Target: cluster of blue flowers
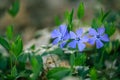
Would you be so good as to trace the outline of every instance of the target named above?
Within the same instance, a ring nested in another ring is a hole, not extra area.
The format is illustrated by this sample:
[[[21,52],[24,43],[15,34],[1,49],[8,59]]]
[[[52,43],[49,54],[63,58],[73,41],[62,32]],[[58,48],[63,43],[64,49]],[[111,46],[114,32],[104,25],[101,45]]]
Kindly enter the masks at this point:
[[[86,43],[88,43],[92,45],[96,44],[96,48],[98,49],[104,46],[103,42],[108,42],[109,40],[109,38],[107,34],[105,34],[105,28],[103,27],[101,27],[96,30],[94,28],[90,28],[88,32],[88,33],[85,34],[83,31],[83,29],[79,29],[75,32],[71,31],[68,31],[67,26],[68,25],[62,24],[64,25],[60,25],[59,28],[60,29],[56,29],[52,31],[51,36],[54,40],[53,43],[53,45],[60,43],[60,47],[63,48],[65,46],[68,41],[68,40],[72,40],[68,43],[68,47],[73,48],[74,48],[78,47],[79,51],[83,51],[85,49],[86,45]]]

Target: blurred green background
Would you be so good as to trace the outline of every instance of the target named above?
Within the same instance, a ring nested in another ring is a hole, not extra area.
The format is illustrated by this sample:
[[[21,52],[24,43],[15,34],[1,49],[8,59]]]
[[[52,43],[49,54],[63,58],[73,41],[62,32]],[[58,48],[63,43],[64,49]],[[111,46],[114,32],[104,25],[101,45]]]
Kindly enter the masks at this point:
[[[3,35],[6,29],[6,27],[10,24],[14,24],[15,31],[18,33],[22,34],[22,35],[24,42],[25,43],[26,43],[33,38],[37,30],[40,30],[44,28],[48,28],[50,29],[55,26],[55,17],[57,16],[61,19],[59,20],[63,20],[63,16],[65,11],[68,10],[72,10],[72,8],[77,9],[78,6],[81,1],[84,2],[85,6],[85,15],[83,19],[82,20],[84,23],[89,25],[94,17],[94,15],[97,15],[101,8],[105,11],[107,12],[107,11],[111,10],[111,16],[112,20],[116,20],[116,26],[119,27],[120,23],[120,0],[20,0],[20,9],[18,15],[14,18],[9,15],[7,11],[11,6],[14,0],[0,0],[0,35]],[[77,11],[76,9],[75,11]],[[76,17],[75,15],[74,17]]]

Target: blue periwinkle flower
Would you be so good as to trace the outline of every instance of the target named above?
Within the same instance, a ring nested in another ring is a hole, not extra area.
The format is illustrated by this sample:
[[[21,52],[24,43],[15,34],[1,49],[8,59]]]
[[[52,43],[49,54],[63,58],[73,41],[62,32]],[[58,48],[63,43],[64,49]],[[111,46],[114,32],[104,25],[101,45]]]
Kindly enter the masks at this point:
[[[77,33],[75,33],[71,31],[70,32],[70,38],[73,40],[67,45],[72,48],[76,48],[77,45],[79,50],[79,51],[83,51],[86,46],[85,43],[86,42],[88,41],[88,37],[87,36],[83,36],[83,31],[84,30],[80,29],[75,32]]]
[[[51,36],[53,39],[54,37],[53,45],[58,44],[60,41],[60,47],[63,48],[65,46],[66,42],[66,40],[70,39],[69,38],[69,34],[67,28],[68,27],[64,24],[63,24],[59,26],[59,29],[56,29],[52,31]]]
[[[108,42],[109,40],[109,38],[107,34],[105,34],[105,28],[103,27],[101,27],[97,29],[97,31],[94,29],[93,28],[89,29],[89,33],[88,33],[90,36],[88,43],[91,43],[89,44],[94,45],[96,41],[96,47],[98,49],[102,47],[103,47],[104,43],[103,45],[103,42]]]

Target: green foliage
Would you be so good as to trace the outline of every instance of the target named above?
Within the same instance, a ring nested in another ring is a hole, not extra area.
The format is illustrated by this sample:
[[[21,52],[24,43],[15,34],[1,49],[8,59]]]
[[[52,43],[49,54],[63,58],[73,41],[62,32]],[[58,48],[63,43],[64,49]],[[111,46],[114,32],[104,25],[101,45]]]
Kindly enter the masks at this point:
[[[75,55],[73,54],[71,54],[70,58],[70,62],[71,68],[73,68],[75,63]]]
[[[28,54],[24,53],[20,54],[18,57],[18,61],[23,62],[21,63],[26,63],[28,56]]]
[[[103,10],[101,10],[100,13],[98,13],[97,17],[93,19],[91,26],[96,29],[97,28],[103,26],[101,25],[105,25],[103,24],[107,22],[106,18],[107,20],[109,13],[110,15],[110,11],[109,11],[105,13],[104,14]]]
[[[6,34],[7,38],[10,40],[12,40],[14,35],[13,34],[13,27],[14,26],[10,25],[7,27]]]
[[[97,77],[97,72],[95,68],[92,68],[90,71],[90,76],[91,80],[98,80]]]
[[[12,5],[11,7],[8,11],[9,14],[13,17],[14,17],[18,14],[20,6],[20,0],[15,0]]]
[[[68,23],[68,31],[72,31],[73,27],[73,22],[72,24],[73,18],[74,10],[73,8],[70,14],[69,12]]]
[[[17,71],[15,66],[14,66],[11,71],[11,75],[10,76],[14,78],[17,76]]]
[[[7,43],[7,39],[6,41],[3,37],[0,37],[0,43],[8,52],[10,50],[10,46],[8,42]]]
[[[80,77],[84,80],[85,78],[89,72],[89,71],[88,67],[82,66],[79,67],[81,68],[78,68],[77,72],[78,70],[78,76]]]
[[[61,21],[57,15],[55,18],[55,22],[56,26],[59,26],[61,23]]]
[[[11,47],[11,52],[17,57],[22,53],[23,49],[23,44],[22,39],[18,36],[15,42],[12,42]]]
[[[106,33],[107,33],[109,37],[113,35],[114,34],[116,29],[114,23],[107,23],[107,22],[103,25],[105,25]]]
[[[80,54],[78,53],[75,59],[75,65],[77,66],[81,65],[85,65],[86,59],[86,55],[84,53]]]
[[[68,68],[61,67],[58,67],[54,68],[49,71],[48,70],[47,77],[49,79],[51,79],[60,80],[66,76],[69,76],[71,72],[72,71]]]
[[[77,15],[77,16],[80,20],[84,15],[84,4],[85,3],[81,2],[78,8]]]
[[[38,56],[30,55],[29,59],[30,57],[30,62],[32,67],[33,75],[31,79],[34,80],[36,80],[37,79],[39,75],[42,70],[43,66],[43,62],[41,56],[37,55]]]
[[[7,58],[5,58],[1,55],[3,54],[0,54],[0,70],[5,70],[7,67]]]

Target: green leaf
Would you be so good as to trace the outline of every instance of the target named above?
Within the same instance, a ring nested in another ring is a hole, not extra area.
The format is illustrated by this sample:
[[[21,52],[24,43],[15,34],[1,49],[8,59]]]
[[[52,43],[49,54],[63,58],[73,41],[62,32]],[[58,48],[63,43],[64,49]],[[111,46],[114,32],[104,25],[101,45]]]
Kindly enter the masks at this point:
[[[83,78],[81,79],[84,80],[84,79],[87,75],[89,72],[89,68],[88,68],[84,66],[80,66],[82,67],[78,68],[78,75]]]
[[[73,22],[72,24],[73,18],[74,10],[73,8],[70,14],[69,13],[68,22],[68,31],[72,31],[73,27]]]
[[[74,9],[72,9],[72,10],[69,17],[69,24],[72,24],[73,18]]]
[[[71,74],[71,69],[62,67],[57,67],[55,68],[54,68],[48,71],[47,76],[48,79],[51,79],[60,80],[66,76],[69,76],[70,72]]]
[[[19,36],[18,38],[15,43],[16,43],[16,47],[17,53],[19,56],[21,52],[22,54],[23,48],[23,43],[21,38]]]
[[[10,49],[9,43],[4,39],[4,38],[0,37],[0,43],[8,52]]]
[[[114,23],[107,23],[107,22],[104,24],[106,32],[107,33],[109,37],[113,35],[115,33],[116,29]]]
[[[95,68],[92,68],[90,71],[90,76],[91,80],[98,80],[97,77],[97,72]]]
[[[39,55],[37,55],[35,56],[39,64],[40,70],[41,72],[43,68],[43,61],[41,56]]]
[[[64,14],[65,22],[68,21],[69,16],[70,14],[68,10],[66,10]]]
[[[103,22],[107,17],[110,13],[112,11],[107,11],[109,12],[106,12],[103,16],[101,20]]]
[[[11,40],[13,37],[13,26],[11,25],[10,24],[7,28],[6,35],[9,40]]]
[[[83,2],[81,2],[78,8],[77,15],[80,20],[84,15],[84,6]]]
[[[55,19],[55,23],[58,27],[61,23],[61,22],[58,16],[56,16]]]
[[[70,59],[70,63],[72,69],[75,63],[75,54],[71,54]]]
[[[87,57],[86,56],[83,52],[82,54],[78,54],[76,58],[75,59],[75,64],[76,66],[83,65],[84,65]]]
[[[1,54],[0,57],[0,70],[5,70],[7,67],[7,58],[2,56]]]
[[[12,5],[11,7],[8,11],[9,14],[14,17],[18,14],[20,6],[20,1],[19,0],[15,0]]]
[[[54,50],[49,52],[48,55],[50,53],[51,54],[55,54],[59,56],[63,56],[63,50],[61,48],[58,48],[54,49]]]
[[[23,49],[23,44],[22,39],[18,36],[15,42],[12,43],[11,48],[12,51],[15,56],[17,57],[22,53]]]
[[[32,56],[30,60],[30,64],[31,62],[33,72],[38,72],[39,68],[39,64],[36,58],[34,57],[36,56]]]
[[[100,28],[103,23],[102,24],[101,19],[97,18],[96,18],[92,20],[92,25],[91,23],[92,28],[93,28],[97,29],[99,26]]]
[[[32,67],[33,75],[32,80],[36,80],[38,77],[41,70],[42,72],[43,64],[42,57],[38,55],[37,56],[33,55],[30,55],[30,62]]]
[[[28,54],[24,53],[22,54],[18,57],[18,61],[23,62],[21,63],[26,63],[28,56]]]
[[[14,66],[11,71],[11,77],[16,78],[18,73],[17,74],[17,70],[15,66]]]

